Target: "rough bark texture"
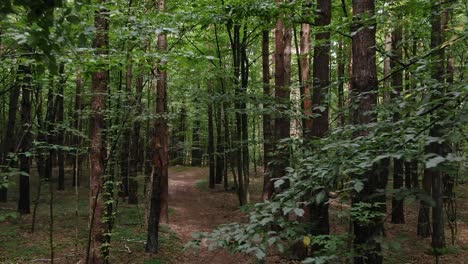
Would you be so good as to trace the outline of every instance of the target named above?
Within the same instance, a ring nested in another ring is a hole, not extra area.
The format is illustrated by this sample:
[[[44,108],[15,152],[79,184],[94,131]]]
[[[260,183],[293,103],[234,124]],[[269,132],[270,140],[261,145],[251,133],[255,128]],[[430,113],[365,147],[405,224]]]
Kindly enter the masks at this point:
[[[14,153],[16,146],[16,134],[15,132],[16,118],[18,110],[18,103],[20,91],[20,84],[15,84],[10,91],[9,96],[9,103],[8,118],[5,136],[4,141],[2,157],[2,165],[5,166],[12,165],[8,157],[9,153]],[[7,188],[2,186],[0,189],[0,202],[7,202]],[[6,183],[9,179],[5,176],[1,181]]]
[[[310,37],[310,24],[304,22],[301,27],[300,54],[300,67],[301,72],[300,74],[302,82],[301,85],[301,94],[303,113],[305,117],[303,119],[303,132],[304,138],[309,138],[312,130],[313,123],[312,116],[312,102],[313,102],[311,89],[310,68],[311,57],[310,54],[311,50]]]
[[[153,157],[153,173],[150,186],[151,186],[150,204],[148,220],[148,234],[146,248],[146,252],[156,253],[158,251],[159,223],[168,223],[168,167],[169,163],[168,142],[167,107],[167,73],[164,69],[166,61],[160,61],[157,71],[158,75],[157,84],[157,92],[156,113],[159,117],[156,119],[155,130],[153,141],[154,150]],[[167,37],[165,33],[161,33],[158,37],[158,47],[161,52],[167,51]],[[162,11],[165,9],[165,0],[160,0],[158,3],[159,10]]]
[[[315,39],[317,44],[314,49],[313,64],[313,87],[312,110],[315,117],[312,120],[312,125],[310,133],[310,138],[321,138],[325,136],[329,128],[329,112],[328,99],[330,80],[330,33],[323,28],[321,28],[319,33],[316,34]],[[323,235],[329,233],[328,198],[326,198],[318,204],[311,204],[310,209],[310,219],[312,223],[310,231],[312,235]],[[318,12],[315,24],[322,27],[328,26],[331,21],[331,12],[332,8],[330,0],[318,0]]]
[[[191,165],[194,166],[201,166],[202,164],[202,158],[203,152],[200,140],[200,131],[201,133],[200,124],[200,120],[196,119],[193,125],[192,130],[192,152]]]
[[[214,142],[214,134],[213,113],[213,104],[211,100],[210,99],[207,106],[208,128],[208,153],[209,175],[209,188],[215,188],[216,175],[215,166],[215,158],[214,153],[215,149]],[[208,94],[211,94],[212,90],[212,84],[210,79],[208,82]]]
[[[56,121],[57,131],[55,142],[57,145],[61,146],[64,145],[65,134],[64,136],[65,131],[62,127],[64,119],[64,90],[65,82],[64,69],[64,65],[65,64],[61,63],[59,69],[59,78],[58,93],[56,97],[57,117]],[[65,154],[63,150],[57,150],[58,174],[58,181],[57,190],[65,190]]]
[[[137,182],[139,164],[141,164],[140,159],[141,148],[140,137],[141,121],[137,118],[133,123],[133,129],[131,129],[130,148],[128,153],[130,157],[128,166],[129,180],[128,192],[129,192],[128,200],[129,204],[138,204],[138,180]],[[135,117],[141,116],[143,109],[141,101],[144,82],[142,74],[139,74],[136,79],[136,86],[134,102],[135,106]]]
[[[22,135],[20,143],[20,170],[22,174],[20,176],[18,210],[20,214],[30,214],[30,185],[29,181],[30,163],[30,158],[27,154],[30,150],[32,143],[33,137],[31,129],[32,129],[31,105],[31,85],[32,81],[31,74],[31,70],[29,66],[24,66],[22,65],[20,70],[23,75],[22,85],[21,83],[22,90],[21,113]]]
[[[105,213],[105,205],[103,199],[103,190],[106,154],[106,146],[104,133],[106,121],[105,120],[106,98],[108,86],[109,76],[107,69],[101,69],[93,73],[92,78],[92,82],[91,123],[90,174],[90,189],[89,224],[91,231],[90,252],[86,261],[88,263],[105,263],[108,252],[101,247],[107,240],[106,234],[107,229],[103,217]],[[107,9],[102,7],[95,13],[95,19],[96,35],[93,46],[96,50],[97,54],[103,56],[108,54],[108,20]],[[105,4],[105,0],[101,0],[101,5]]]
[[[378,86],[376,66],[376,44],[375,40],[376,26],[374,21],[370,27],[369,22],[363,20],[374,16],[375,8],[374,0],[353,0],[353,11],[354,15],[353,20],[352,32],[356,32],[352,40],[352,59],[353,63],[351,80],[352,84],[352,96],[353,104],[356,104],[356,108],[353,114],[353,123],[358,125],[376,122],[376,116],[374,112],[377,102],[377,96]],[[377,238],[383,234],[383,225],[381,216],[376,216],[367,223],[353,221],[354,235],[354,247],[357,255],[354,259],[354,263],[359,264],[363,263],[378,264],[383,262],[383,258],[381,254],[381,246]],[[381,178],[377,171],[373,169],[361,175],[364,184],[364,188],[353,200],[353,204],[361,202],[373,204],[379,202],[386,201],[383,192]],[[375,211],[382,211],[379,207],[375,205]],[[364,130],[361,135],[367,134]]]
[[[432,184],[432,199],[434,200],[435,204],[432,209],[432,246],[434,251],[437,255],[441,254],[440,250],[442,250],[445,246],[444,219],[444,179],[445,173],[440,169],[442,168],[426,168],[424,174],[431,174]],[[431,27],[432,27],[431,38],[431,48],[434,49],[438,48],[443,43],[444,35],[443,29],[445,26],[442,20],[441,12],[442,10],[441,6],[442,2],[438,0],[434,0],[432,8]],[[431,71],[432,78],[440,83],[444,83],[444,64],[445,58],[444,49],[440,49],[433,54],[431,64]],[[445,157],[447,148],[446,143],[433,142],[425,147],[426,154],[436,154],[434,155]],[[437,138],[443,137],[443,129],[439,123],[435,123],[433,127],[429,131],[429,136]],[[433,93],[431,96],[432,101],[439,100],[444,97],[444,88],[439,84],[436,89],[438,89],[437,93]],[[439,118],[441,117],[433,117],[430,119]]]
[[[402,29],[398,26],[394,30],[391,35],[391,50],[390,67],[393,71],[398,69],[398,63],[402,61]],[[395,195],[392,198],[392,215],[391,219],[392,223],[396,224],[400,224],[405,223],[404,210],[404,200],[396,198]],[[404,161],[401,159],[394,159],[393,184],[393,189],[397,191],[403,188],[404,178]],[[403,71],[396,71],[392,76],[391,80],[392,90],[391,94],[394,99],[398,99],[402,96],[403,88]],[[401,115],[399,113],[397,108],[393,117],[393,121],[397,122],[401,119]]]
[[[263,134],[264,142],[263,146],[264,150],[263,162],[264,168],[263,199],[264,200],[269,200],[273,192],[273,183],[271,180],[271,173],[270,164],[272,152],[274,147],[273,142],[272,120],[269,111],[270,104],[268,102],[271,96],[270,75],[270,58],[269,43],[270,39],[268,30],[264,30],[262,33],[262,71],[263,89],[263,93],[265,97],[265,101],[263,104],[263,108],[264,112],[263,117]]]
[[[81,112],[83,109],[82,95],[81,94],[83,89],[84,83],[82,75],[79,69],[77,71],[76,84],[75,103],[74,110],[75,108],[74,118],[74,122],[73,126],[76,131],[81,131]],[[81,167],[82,157],[78,148],[75,152],[75,161],[73,164],[73,175],[72,186],[74,187],[80,185]],[[81,138],[75,134],[73,137],[73,143],[74,147],[79,148],[81,147]]]
[[[281,17],[276,23],[275,32],[275,98],[277,106],[274,129],[275,131],[275,150],[278,155],[274,157],[275,163],[273,170],[273,177],[278,178],[284,176],[286,172],[285,169],[289,164],[289,148],[286,146],[278,144],[281,139],[286,139],[290,137],[290,120],[287,112],[288,112],[290,101],[291,64],[291,47],[292,33],[290,28],[286,28]],[[280,3],[283,1],[279,0],[276,2]]]

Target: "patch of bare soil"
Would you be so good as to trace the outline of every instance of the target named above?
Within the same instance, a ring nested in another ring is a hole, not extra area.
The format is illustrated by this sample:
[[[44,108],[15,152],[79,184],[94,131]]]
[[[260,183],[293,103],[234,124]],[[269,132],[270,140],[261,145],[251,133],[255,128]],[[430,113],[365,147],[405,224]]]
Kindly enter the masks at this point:
[[[175,231],[179,236],[184,244],[192,240],[192,233],[197,232],[209,232],[219,225],[239,221],[244,217],[244,213],[239,210],[237,197],[235,193],[225,192],[220,185],[215,190],[202,190],[196,187],[198,181],[208,178],[208,172],[206,168],[195,168],[185,169],[181,167],[170,168],[169,175],[169,207],[174,211],[169,220],[171,229]],[[187,250],[177,257],[176,263],[193,264],[197,263],[210,264],[229,264],[252,263],[255,261],[250,257],[242,254],[231,254],[224,250],[208,251],[205,247],[198,250]]]

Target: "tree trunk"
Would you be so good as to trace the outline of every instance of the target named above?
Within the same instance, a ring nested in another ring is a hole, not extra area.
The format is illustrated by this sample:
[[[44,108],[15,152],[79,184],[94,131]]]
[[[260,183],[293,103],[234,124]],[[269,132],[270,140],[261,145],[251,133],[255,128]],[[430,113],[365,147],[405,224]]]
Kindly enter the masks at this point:
[[[150,203],[148,218],[148,230],[146,247],[145,252],[154,253],[158,252],[159,226],[160,222],[168,223],[168,167],[169,163],[168,142],[167,107],[167,73],[164,68],[167,61],[161,60],[158,65],[157,72],[159,77],[157,81],[157,93],[156,112],[157,116],[153,141],[154,150],[153,157],[153,171],[151,180]],[[161,52],[167,52],[167,37],[165,33],[158,34],[158,47]],[[158,7],[160,12],[164,12],[165,8],[165,0],[159,0]]]
[[[354,14],[352,32],[356,32],[352,39],[352,76],[351,80],[353,104],[356,104],[356,108],[353,114],[353,124],[365,124],[376,122],[376,114],[373,112],[377,104],[377,96],[378,86],[376,64],[376,43],[375,39],[376,27],[375,20],[370,27],[367,18],[374,16],[375,8],[374,0],[353,0],[353,10]],[[375,216],[367,222],[353,221],[354,237],[354,247],[357,254],[354,258],[354,264],[366,263],[379,264],[383,262],[382,251],[380,243],[377,238],[383,234],[383,225],[381,216]],[[353,199],[353,204],[362,202],[372,204],[375,212],[381,212],[382,208],[374,203],[385,201],[385,196],[377,190],[382,187],[382,180],[376,169],[372,169],[363,174],[364,189],[357,195]],[[360,133],[361,137],[367,134],[365,131]]]
[[[216,181],[215,176],[216,171],[215,170],[215,163],[214,150],[215,152],[214,143],[214,136],[213,113],[213,103],[211,98],[210,97],[208,103],[207,107],[208,111],[207,113],[208,121],[208,152],[209,174],[209,188],[213,189],[214,187],[215,189],[215,183]],[[208,82],[208,94],[211,95],[212,91],[212,84],[210,79]]]
[[[16,146],[16,133],[15,129],[17,112],[18,112],[18,103],[20,91],[20,84],[15,84],[10,91],[9,96],[9,102],[8,119],[4,141],[2,157],[2,165],[8,167],[12,164],[9,157],[8,158],[9,153],[14,153]],[[0,188],[0,202],[7,202],[7,188],[2,185]],[[8,182],[8,177],[4,176],[1,183]]]
[[[304,117],[303,120],[303,134],[304,138],[310,138],[313,124],[312,115],[312,102],[313,102],[311,89],[310,66],[310,62],[311,58],[310,54],[311,50],[310,37],[310,24],[304,22],[301,27],[300,55],[300,64],[301,72],[300,74],[302,82],[300,91],[301,91],[302,108]]]
[[[81,112],[83,109],[82,95],[81,95],[83,88],[84,84],[83,77],[79,69],[77,72],[76,83],[75,106],[74,105],[75,110],[74,119],[74,128],[77,132],[81,131]],[[76,149],[75,154],[75,161],[73,164],[73,180],[72,185],[73,187],[81,185],[80,184],[81,168],[82,156],[79,149],[81,146],[81,140],[80,136],[76,135],[73,138],[73,143]]]
[[[105,162],[107,153],[104,133],[106,123],[105,118],[106,100],[106,96],[108,88],[109,75],[107,69],[103,68],[93,73],[92,77],[92,81],[91,122],[90,175],[90,200],[89,213],[90,243],[89,247],[91,252],[88,249],[86,263],[106,263],[109,247],[103,247],[103,243],[110,243],[110,235],[107,235],[110,231],[104,221],[105,210],[106,206],[103,200],[104,195]],[[96,34],[93,46],[96,50],[97,56],[106,56],[108,53],[108,43],[109,39],[108,34],[108,11],[105,7],[101,6],[95,14],[95,20]],[[99,4],[104,5],[106,1],[101,0]]]
[[[444,221],[444,205],[443,201],[444,195],[444,180],[445,174],[440,168],[426,168],[425,173],[430,174],[432,181],[432,199],[434,200],[435,204],[432,209],[432,247],[435,254],[440,255],[442,250],[445,246]],[[442,21],[441,10],[442,1],[435,0],[432,5],[432,10],[431,25],[432,29],[431,36],[431,48],[439,50],[432,55],[431,68],[431,72],[432,78],[440,83],[444,82],[444,66],[445,58],[444,49],[438,47],[444,42],[444,28],[446,25]],[[425,150],[426,155],[431,154],[438,156],[445,157],[446,155],[447,143],[432,142],[428,145],[426,145]],[[429,131],[429,136],[439,138],[443,136],[443,129],[439,123],[435,123],[433,127]],[[438,93],[432,93],[431,98],[433,102],[444,98],[445,91],[443,85],[437,85]]]
[[[270,56],[269,45],[270,39],[268,30],[264,30],[262,33],[262,69],[263,91],[264,98],[263,109],[264,112],[263,117],[263,134],[264,142],[263,146],[264,150],[263,157],[264,173],[263,192],[262,196],[264,201],[269,200],[273,192],[273,183],[271,180],[271,164],[270,164],[272,152],[274,147],[273,144],[273,135],[272,131],[273,127],[270,112],[270,105],[269,101],[271,97],[270,74]]]
[[[59,146],[64,146],[64,130],[63,126],[64,116],[64,90],[65,82],[64,69],[64,65],[62,62],[59,67],[59,75],[60,80],[59,82],[58,93],[56,97],[57,117],[56,122],[56,126],[58,126],[55,143]],[[57,152],[58,170],[58,187],[57,185],[58,190],[65,190],[65,155],[63,150],[59,148]]]
[[[315,39],[317,44],[314,49],[313,64],[313,89],[312,108],[313,113],[316,117],[312,119],[312,128],[309,135],[313,138],[324,138],[328,130],[329,124],[329,108],[328,103],[330,80],[330,33],[322,28],[322,32],[316,34]],[[312,225],[310,231],[312,235],[325,235],[329,233],[328,196],[324,200],[317,204],[312,204],[310,208],[310,218]],[[315,24],[320,27],[327,27],[331,21],[331,0],[318,0],[318,10],[320,10],[317,16]],[[325,193],[329,192],[325,188]]]
[[[216,103],[217,108],[216,115],[216,170],[215,183],[217,184],[221,184],[223,180],[225,168],[223,167],[225,166],[224,161],[224,143],[222,129],[222,103],[218,103],[217,105]]]
[[[29,179],[30,165],[30,159],[28,153],[31,147],[33,138],[32,130],[31,103],[31,85],[32,83],[31,70],[30,66],[25,66],[21,65],[20,68],[21,68],[20,72],[23,74],[23,78],[21,86],[22,88],[21,115],[21,122],[23,127],[22,132],[22,138],[20,144],[20,169],[21,173],[20,178],[19,192],[18,211],[21,214],[30,214],[30,183]]]
[[[201,144],[200,139],[200,131],[201,133],[200,124],[200,120],[197,118],[194,122],[192,130],[192,154],[191,165],[194,166],[201,166],[202,164],[202,157],[203,153]]]
[[[281,17],[276,23],[275,34],[275,96],[277,107],[278,107],[275,119],[275,151],[277,154],[274,158],[276,159],[273,171],[273,177],[278,178],[285,176],[286,172],[285,170],[289,163],[289,149],[286,145],[280,146],[278,144],[281,139],[286,139],[290,137],[290,120],[288,115],[288,111],[290,102],[291,63],[291,44],[292,36],[290,28],[286,28]],[[278,4],[282,2],[281,0],[277,0]]]
[[[391,35],[391,49],[390,68],[393,70],[397,70],[398,63],[402,62],[402,30],[398,25],[393,31]],[[404,208],[404,199],[397,199],[393,194],[392,201],[392,215],[391,219],[392,223],[396,224],[400,224],[405,223]],[[404,178],[404,161],[401,159],[394,159],[393,184],[393,190],[398,191],[403,188]],[[403,86],[403,72],[399,70],[392,75],[391,81],[392,89],[391,95],[395,99],[402,98]],[[393,122],[398,122],[402,117],[396,108],[393,118]]]
[[[137,117],[133,124],[133,129],[129,132],[133,134],[130,139],[131,145],[128,153],[129,159],[128,170],[129,176],[128,195],[128,204],[138,204],[138,183],[137,179],[138,175],[138,171],[140,156],[140,134],[141,122]],[[144,85],[143,75],[140,73],[136,79],[136,84],[135,99],[133,100],[135,104],[135,116],[138,117],[142,115],[143,107],[141,103],[143,87]]]

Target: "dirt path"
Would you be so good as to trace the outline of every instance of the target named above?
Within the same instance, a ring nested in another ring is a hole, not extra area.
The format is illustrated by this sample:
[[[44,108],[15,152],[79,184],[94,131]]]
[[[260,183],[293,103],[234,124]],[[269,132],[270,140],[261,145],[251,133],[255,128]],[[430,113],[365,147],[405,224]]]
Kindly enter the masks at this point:
[[[238,202],[235,193],[228,193],[219,188],[214,190],[202,190],[196,187],[197,182],[207,178],[208,170],[205,168],[192,168],[176,167],[169,170],[169,194],[170,198],[169,207],[174,211],[170,218],[170,226],[179,236],[184,244],[192,240],[192,232],[205,232],[213,230],[217,225],[241,220],[243,215],[238,208]],[[203,249],[197,252],[189,251],[184,251],[177,261],[177,263],[229,264],[253,263],[252,259],[246,256],[237,254],[234,256],[223,250],[211,251]]]

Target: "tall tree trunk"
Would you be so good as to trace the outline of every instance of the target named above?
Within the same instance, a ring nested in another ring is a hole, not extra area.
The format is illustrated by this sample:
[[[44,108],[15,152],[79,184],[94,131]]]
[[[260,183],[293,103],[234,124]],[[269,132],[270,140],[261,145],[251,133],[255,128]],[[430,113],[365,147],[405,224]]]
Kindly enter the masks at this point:
[[[45,167],[45,180],[49,181],[52,177],[53,171],[53,160],[55,156],[55,151],[50,147],[54,142],[54,135],[53,131],[56,118],[56,110],[57,110],[55,97],[54,94],[54,87],[53,76],[49,76],[50,80],[49,85],[47,104],[47,108],[45,124],[46,132],[46,141],[48,145],[48,155],[46,156]]]
[[[192,130],[192,152],[191,157],[192,155],[191,164],[193,166],[201,166],[202,164],[202,157],[203,153],[201,144],[200,139],[200,131],[201,133],[200,124],[200,120],[197,118],[194,122]]]
[[[59,75],[60,80],[59,81],[58,93],[56,97],[57,116],[56,125],[58,127],[55,141],[56,145],[63,146],[64,142],[64,130],[63,126],[64,116],[64,88],[65,84],[64,67],[64,63],[61,63],[59,67]],[[57,185],[58,190],[65,190],[65,155],[63,149],[59,149],[57,152],[58,170],[58,187]]]
[[[168,164],[169,166],[168,139],[167,110],[167,73],[165,69],[166,61],[162,60],[159,64],[157,71],[159,77],[157,81],[157,91],[156,112],[157,116],[153,141],[154,150],[153,157],[153,170],[151,182],[150,208],[149,210],[147,242],[145,252],[156,253],[158,250],[159,226],[160,222],[168,223]],[[158,34],[158,49],[162,52],[167,52],[167,37],[165,33]],[[164,12],[165,8],[165,0],[158,0],[158,7],[160,12]]]
[[[80,70],[78,68],[77,72],[76,83],[75,104],[74,109],[75,107],[74,120],[74,128],[77,132],[81,131],[81,112],[83,109],[82,95],[81,95],[83,88],[84,84],[83,77]],[[81,168],[82,156],[79,149],[81,146],[81,137],[77,135],[73,136],[73,142],[75,149],[76,147],[75,154],[75,161],[73,164],[73,180],[72,185],[73,187],[81,185],[80,184]]]
[[[132,138],[131,137],[131,128],[130,124],[126,123],[124,128],[121,153],[120,158],[120,172],[122,183],[122,188],[119,195],[125,198],[129,196],[129,165],[131,157],[131,150],[130,152]],[[128,62],[126,73],[126,78],[124,107],[127,111],[132,111],[134,107],[132,97],[132,79],[133,75],[132,66],[131,62]],[[130,114],[127,120],[131,120]],[[129,58],[126,60],[129,61]]]
[[[344,126],[346,118],[344,106],[344,86],[345,74],[345,70],[344,41],[340,40],[338,44],[338,65],[337,69],[338,87],[338,121],[339,126]]]
[[[22,132],[22,138],[20,144],[20,169],[21,173],[20,178],[18,208],[20,214],[30,214],[30,182],[29,180],[30,164],[29,152],[32,144],[32,136],[31,98],[31,89],[32,79],[30,66],[21,65],[20,68],[22,69],[19,71],[23,74],[23,78],[21,86],[22,88],[21,115],[21,122],[23,127]]]
[[[133,128],[130,132],[132,135],[130,139],[131,145],[128,153],[129,157],[128,171],[129,175],[128,195],[128,204],[138,204],[138,180],[137,182],[139,164],[141,164],[140,159],[140,133],[141,123],[138,117],[133,123]],[[140,117],[143,111],[143,107],[141,101],[142,97],[142,93],[144,84],[143,76],[140,72],[136,79],[136,83],[135,98],[133,101],[135,105],[135,116]]]
[[[208,113],[207,111],[208,123],[208,152],[209,174],[209,188],[213,189],[214,188],[215,188],[216,179],[215,162],[215,155],[214,136],[213,113],[213,103],[211,98],[210,97],[208,103],[207,107]],[[211,95],[212,91],[212,84],[210,79],[208,82],[208,94]]]
[[[391,34],[391,47],[390,68],[393,70],[397,70],[398,65],[402,60],[402,30],[400,26],[397,26]],[[404,178],[404,161],[401,159],[394,159],[393,184],[393,190],[398,191],[403,188]],[[397,224],[401,224],[405,222],[404,211],[404,199],[397,199],[394,194],[392,198],[392,215],[391,219],[392,223]],[[394,99],[401,98],[403,90],[403,71],[396,71],[392,76],[391,81],[392,89],[391,94]],[[394,114],[393,119],[394,122],[398,122],[401,118],[401,116],[397,109]]]
[[[290,102],[291,63],[291,47],[292,33],[290,28],[286,28],[283,21],[283,18],[279,18],[276,24],[275,33],[275,94],[276,104],[278,105],[277,114],[275,118],[275,151],[277,154],[275,157],[275,163],[273,171],[273,177],[278,178],[283,177],[286,173],[286,168],[289,164],[289,148],[286,146],[279,146],[279,140],[290,138],[290,120],[288,115],[288,111]],[[282,0],[277,0],[277,4],[283,2]]]
[[[432,199],[434,200],[435,204],[432,209],[432,246],[434,251],[437,255],[441,254],[441,250],[445,247],[444,220],[444,205],[443,201],[444,195],[444,180],[445,174],[440,168],[426,168],[424,172],[425,174],[429,174],[432,181]],[[431,74],[433,79],[438,81],[440,84],[444,82],[444,66],[445,58],[444,49],[439,47],[444,42],[444,29],[445,25],[442,21],[441,10],[442,1],[438,0],[434,0],[432,6],[431,25],[432,29],[431,36],[431,48],[439,50],[433,54],[431,64]],[[432,154],[438,156],[445,157],[447,147],[448,149],[447,143],[433,142],[426,146],[425,149],[426,156]],[[443,129],[439,123],[435,123],[433,127],[429,131],[429,136],[439,138],[443,136]],[[443,85],[437,85],[437,93],[431,93],[431,101],[439,100],[444,97],[445,91]]]
[[[322,28],[321,32],[316,34],[315,39],[317,44],[314,49],[313,64],[313,93],[312,104],[313,113],[316,117],[312,121],[312,128],[310,136],[313,138],[323,138],[329,130],[329,108],[328,103],[330,80],[330,32]],[[311,204],[310,209],[311,230],[310,231],[312,235],[322,235],[329,234],[329,226],[328,197],[318,203]],[[320,27],[326,27],[331,23],[331,13],[332,9],[330,0],[318,0],[318,12],[315,24]],[[325,193],[329,192],[325,188]]]
[[[263,117],[263,137],[264,141],[263,146],[264,150],[263,154],[264,176],[263,188],[263,192],[262,196],[264,201],[269,200],[271,197],[274,188],[273,183],[271,180],[271,157],[274,146],[273,145],[273,130],[272,121],[270,113],[270,108],[271,106],[269,102],[271,97],[270,72],[270,52],[269,45],[270,39],[268,30],[263,30],[262,35],[262,69],[263,91],[264,98],[263,109],[264,112]]]
[[[302,124],[303,126],[303,134],[304,138],[310,138],[312,129],[312,107],[313,109],[312,102],[311,82],[310,73],[311,48],[310,39],[310,24],[304,22],[301,27],[300,54],[300,70],[301,87],[300,91],[301,91],[302,108],[304,116]]]
[[[9,96],[9,103],[8,118],[6,130],[3,147],[4,147],[2,155],[2,165],[7,166],[12,165],[8,156],[9,154],[14,152],[16,147],[16,134],[15,130],[16,122],[16,118],[18,110],[18,103],[20,91],[20,85],[15,83],[10,91]],[[7,202],[7,189],[3,184],[0,188],[0,202]],[[8,182],[8,177],[3,176],[2,182]]]
[[[223,141],[222,124],[222,103],[217,103],[216,106],[217,106],[216,117],[216,169],[216,173],[215,180],[216,184],[221,184],[223,180],[225,167],[224,169],[224,145]]]
[[[109,246],[103,247],[104,243],[110,243],[110,235],[106,235],[110,232],[104,220],[106,206],[104,201],[105,167],[106,153],[107,153],[104,133],[106,124],[105,118],[106,102],[106,96],[108,88],[109,76],[108,69],[103,67],[92,74],[92,81],[91,122],[90,174],[90,196],[89,217],[90,239],[89,249],[87,253],[86,263],[106,263],[107,261]],[[100,0],[101,7],[95,12],[95,20],[96,34],[93,46],[96,50],[97,56],[106,56],[108,53],[108,44],[109,40],[108,31],[109,30],[108,23],[108,10],[104,7],[106,0]]]
[[[369,26],[368,18],[372,18],[375,13],[375,5],[374,0],[353,0],[353,11],[354,15],[353,20],[352,32],[356,32],[352,39],[352,61],[353,65],[351,83],[353,104],[356,104],[356,108],[353,114],[353,123],[358,125],[376,122],[376,115],[374,112],[377,102],[377,96],[378,86],[376,64],[376,43],[375,39],[376,27],[375,21]],[[383,234],[383,227],[382,218],[379,214],[368,221],[370,222],[361,222],[354,220],[353,225],[355,238],[354,239],[354,246],[357,256],[353,258],[355,264],[367,263],[378,264],[383,262],[380,242],[376,239]],[[375,203],[385,202],[385,196],[377,190],[384,188],[381,177],[375,168],[365,172],[362,176],[364,185],[364,189],[353,198],[353,205],[361,202],[373,204],[373,211],[381,212],[382,208]],[[359,134],[364,137],[368,133],[364,131]]]

